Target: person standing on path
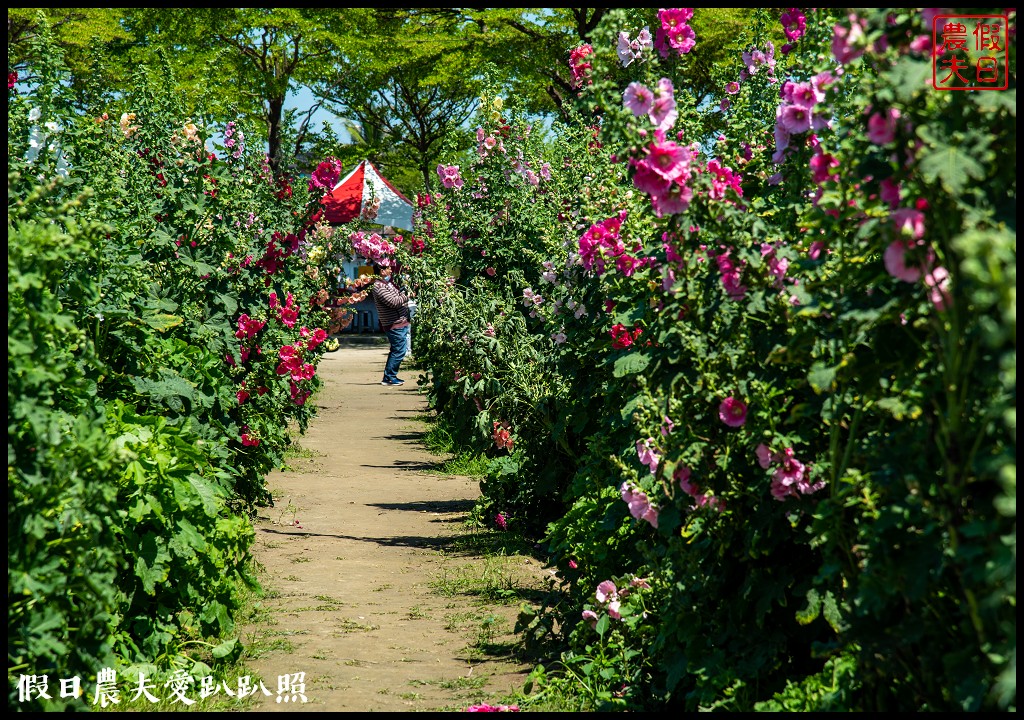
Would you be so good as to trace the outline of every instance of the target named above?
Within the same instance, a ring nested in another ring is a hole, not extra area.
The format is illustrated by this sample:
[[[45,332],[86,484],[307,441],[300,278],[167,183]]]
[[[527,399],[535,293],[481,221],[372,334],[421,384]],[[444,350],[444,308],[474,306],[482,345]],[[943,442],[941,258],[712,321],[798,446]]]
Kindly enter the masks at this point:
[[[381,384],[385,386],[396,386],[404,384],[404,380],[400,379],[397,374],[402,361],[407,354],[410,329],[411,324],[409,306],[409,297],[399,289],[393,280],[393,267],[385,260],[374,264],[374,270],[378,278],[373,284],[370,292],[375,304],[381,326],[388,338],[390,347]]]

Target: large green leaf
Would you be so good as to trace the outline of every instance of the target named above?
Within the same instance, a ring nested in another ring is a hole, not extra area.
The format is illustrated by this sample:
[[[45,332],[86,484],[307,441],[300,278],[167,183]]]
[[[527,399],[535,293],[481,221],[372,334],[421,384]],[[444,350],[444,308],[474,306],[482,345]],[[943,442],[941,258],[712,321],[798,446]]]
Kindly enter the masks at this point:
[[[646,369],[650,362],[650,356],[640,352],[634,352],[616,359],[614,366],[613,373],[615,377],[622,377],[639,373]]]

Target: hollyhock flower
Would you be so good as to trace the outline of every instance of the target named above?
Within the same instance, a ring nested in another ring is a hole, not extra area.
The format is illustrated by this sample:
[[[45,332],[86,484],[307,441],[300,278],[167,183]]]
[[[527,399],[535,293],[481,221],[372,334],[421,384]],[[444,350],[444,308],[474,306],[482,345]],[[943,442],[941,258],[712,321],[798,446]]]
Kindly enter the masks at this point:
[[[651,47],[652,43],[652,37],[648,27],[644,27],[638,34],[635,40],[631,40],[625,31],[620,31],[618,36],[617,53],[622,64],[625,67],[629,65],[635,60],[640,60],[642,56],[643,51]]]
[[[832,51],[836,61],[842,64],[847,64],[860,57],[865,52],[865,33],[867,26],[866,20],[860,18],[852,12],[848,17],[850,23],[849,27],[837,23],[833,29]]]
[[[648,438],[645,440],[640,440],[636,441],[636,448],[640,463],[649,467],[651,474],[656,473],[657,467],[660,460],[660,456],[652,446],[654,442],[654,438]]]
[[[789,134],[798,134],[806,132],[811,129],[811,112],[806,108],[795,105],[781,106],[777,114],[777,121]]]
[[[581,616],[583,620],[588,622],[592,628],[596,627],[598,619],[598,615],[593,610],[587,609],[582,611]]]
[[[620,493],[623,500],[627,503],[630,513],[634,518],[644,520],[651,524],[656,530],[658,526],[658,509],[651,504],[646,494],[628,483],[624,482],[620,488]]]
[[[652,206],[657,217],[685,212],[693,199],[693,189],[686,185],[684,177],[679,177],[672,182],[664,192],[657,194],[651,194]]]
[[[952,305],[952,299],[949,288],[950,282],[950,276],[948,270],[941,265],[924,274],[925,284],[929,289],[929,298],[937,310],[944,311]]]
[[[809,110],[813,110],[816,105],[824,99],[824,93],[820,90],[811,82],[803,82],[795,83],[789,82],[788,84],[787,98],[790,103],[796,106]]]
[[[338,181],[343,167],[341,161],[333,157],[328,157],[318,165],[311,175],[308,187],[309,193],[314,193],[315,188],[328,192],[332,190]]]
[[[825,246],[823,241],[815,241],[811,243],[808,252],[808,257],[813,260],[818,260],[824,250]]]
[[[868,138],[872,143],[882,146],[892,143],[895,139],[895,135],[897,127],[897,121],[900,117],[900,111],[894,108],[890,108],[883,113],[876,112],[869,117],[868,126]]]
[[[894,181],[890,178],[886,178],[880,182],[880,187],[879,198],[884,202],[889,204],[890,208],[894,210],[898,207],[901,199],[901,191],[900,184]]]
[[[903,235],[915,239],[919,239],[923,238],[925,232],[924,221],[924,214],[919,210],[907,208],[901,208],[894,211],[892,215],[893,224],[897,231]]]
[[[617,589],[613,581],[609,580],[605,580],[598,584],[595,592],[595,596],[598,602],[603,604],[618,598],[618,594]]]
[[[783,26],[784,33],[789,41],[795,41],[802,37],[806,31],[806,17],[799,8],[789,8],[787,12],[783,13],[780,17],[780,21]]]
[[[237,401],[239,405],[243,404],[250,396],[248,392],[243,389],[241,389],[236,392]]]
[[[251,435],[246,431],[241,434],[241,441],[244,446],[253,447],[257,447],[260,443],[260,439]]]
[[[672,82],[667,78],[661,78],[658,83],[653,102],[648,114],[652,123],[656,126],[657,130],[665,131],[672,127],[678,117],[678,112],[674,95],[674,88]]]
[[[650,113],[654,99],[654,95],[652,91],[643,84],[636,82],[631,82],[623,93],[624,107],[632,112],[634,116],[638,117]]]
[[[617,600],[612,600],[607,606],[607,611],[609,616],[614,619],[621,619],[621,615],[620,611],[621,603]]]
[[[518,705],[492,705],[485,703],[473,705],[466,708],[466,712],[520,712]]]
[[[17,71],[8,71],[8,90],[12,89],[18,81],[19,76]]]
[[[689,495],[693,497],[697,497],[701,494],[698,486],[690,480],[692,472],[690,468],[685,465],[679,465],[673,473],[673,479],[678,482],[681,489]]]
[[[755,449],[755,453],[759,465],[764,469],[769,469],[773,456],[767,445],[760,443]]]
[[[507,516],[502,512],[500,512],[495,515],[494,520],[496,526],[502,530],[505,530],[507,527]]]
[[[921,263],[907,258],[907,253],[919,246],[916,242],[908,240],[896,240],[889,245],[883,255],[883,261],[887,272],[892,276],[904,282],[913,283],[918,281],[922,275]],[[925,262],[929,259],[926,255]]]
[[[820,144],[809,162],[809,165],[812,171],[812,178],[814,182],[820,185],[829,180],[832,174],[830,169],[839,167],[839,160],[830,154],[820,151]]]
[[[738,93],[740,89],[740,86],[738,82],[733,81],[727,83],[725,87],[725,91],[727,94],[734,95]]]
[[[747,405],[741,400],[734,397],[728,397],[721,402],[719,409],[719,416],[723,423],[731,427],[740,427],[745,424],[747,413]]]
[[[661,428],[661,432],[663,436],[667,437],[671,433],[675,426],[675,423],[667,416],[663,416],[663,422]]]
[[[447,166],[440,164],[437,167],[437,173],[444,187],[450,189],[462,189],[464,182],[460,176],[459,167],[455,165]]]
[[[656,32],[655,45],[663,59],[668,58],[671,49],[675,49],[680,56],[689,52],[695,46],[695,33],[688,23],[693,14],[693,8],[670,8],[668,9],[660,9],[658,15],[661,25]]]
[[[593,47],[588,44],[583,44],[571,51],[569,60],[570,68],[574,78],[573,86],[578,88],[582,86],[584,79],[589,83],[593,82],[589,77],[589,72],[592,68],[592,65],[586,58],[593,53]]]

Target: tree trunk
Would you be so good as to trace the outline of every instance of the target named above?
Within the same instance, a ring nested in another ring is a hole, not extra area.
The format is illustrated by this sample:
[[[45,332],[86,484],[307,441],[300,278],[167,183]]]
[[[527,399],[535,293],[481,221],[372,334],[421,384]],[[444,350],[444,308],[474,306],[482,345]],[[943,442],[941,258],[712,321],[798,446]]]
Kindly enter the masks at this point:
[[[281,127],[285,97],[268,98],[267,114],[266,116],[268,128],[268,147],[269,163],[275,178],[279,173],[281,146]]]

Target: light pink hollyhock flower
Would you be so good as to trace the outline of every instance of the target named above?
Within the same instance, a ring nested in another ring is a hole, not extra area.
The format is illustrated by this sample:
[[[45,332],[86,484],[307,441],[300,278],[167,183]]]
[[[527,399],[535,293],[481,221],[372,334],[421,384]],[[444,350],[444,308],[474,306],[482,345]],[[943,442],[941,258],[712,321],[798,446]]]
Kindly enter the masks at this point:
[[[933,47],[934,40],[931,34],[923,34],[918,36],[917,36],[910,42],[909,47],[910,50],[915,53],[922,54],[930,52]]]
[[[806,132],[811,129],[811,112],[806,108],[795,105],[782,106],[778,114],[778,121],[787,132],[791,134],[798,134]]]
[[[648,113],[651,121],[655,125],[657,130],[665,131],[673,126],[678,116],[674,94],[674,88],[672,82],[667,78],[662,78],[659,82],[651,109]]]
[[[631,82],[627,87],[623,95],[624,107],[632,112],[634,116],[639,116],[647,114],[651,111],[654,100],[654,95],[652,91],[641,83],[635,82]]]
[[[781,123],[777,121],[774,131],[774,138],[776,148],[772,158],[773,163],[778,164],[782,163],[785,157],[785,151],[788,149],[790,140],[790,133]]]
[[[719,412],[719,416],[723,423],[730,427],[741,427],[745,422],[747,414],[747,407],[745,403],[737,398],[733,397],[728,397],[720,403]]]
[[[595,594],[597,601],[603,604],[610,601],[618,598],[618,594],[617,589],[613,581],[609,580],[602,581],[597,587]]]
[[[925,274],[925,283],[929,288],[929,298],[937,310],[941,312],[947,310],[952,304],[952,298],[949,290],[950,280],[950,275],[946,268],[939,266]]]
[[[669,433],[671,433],[675,426],[675,423],[667,416],[663,416],[663,423],[661,427],[661,432],[663,436],[667,437]]]
[[[648,466],[652,474],[656,473],[657,467],[661,458],[652,446],[654,442],[653,438],[649,438],[643,441],[637,440],[636,445],[639,461],[644,465]]]
[[[876,112],[870,116],[868,123],[868,138],[872,143],[882,146],[892,143],[895,139],[895,134],[897,127],[897,121],[900,116],[900,111],[894,108],[890,108],[883,113]]]
[[[607,607],[607,611],[610,617],[614,619],[621,619],[620,607],[621,607],[620,601],[614,600],[609,603]]]
[[[901,208],[894,211],[892,215],[892,219],[896,230],[903,235],[916,240],[923,238],[925,232],[924,219],[924,214],[919,210],[907,208]]]
[[[788,496],[796,496],[800,488],[805,486],[804,479],[805,466],[795,458],[792,448],[787,448],[782,454],[781,461],[773,476],[771,487],[771,493],[776,500],[781,500]]]
[[[765,444],[761,443],[755,449],[755,455],[757,456],[758,464],[764,469],[769,468],[773,458],[771,451]]]
[[[588,610],[583,610],[581,616],[583,620],[589,623],[592,628],[596,627],[598,619],[598,615],[592,610],[586,609]]]

